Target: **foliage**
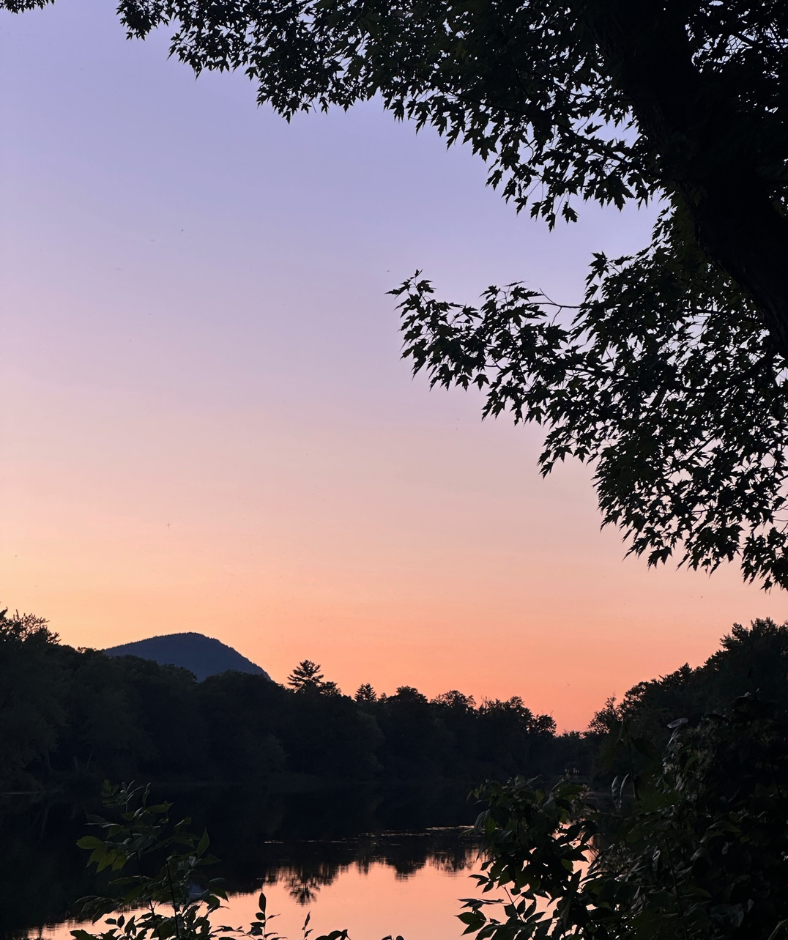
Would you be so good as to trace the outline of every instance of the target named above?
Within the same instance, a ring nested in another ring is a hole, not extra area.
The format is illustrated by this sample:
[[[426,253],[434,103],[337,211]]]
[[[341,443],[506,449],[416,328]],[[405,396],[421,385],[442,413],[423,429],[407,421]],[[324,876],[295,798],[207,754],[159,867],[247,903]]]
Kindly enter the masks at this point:
[[[593,463],[603,522],[621,527],[632,550],[657,565],[676,555],[681,564],[712,571],[723,561],[739,559],[745,579],[788,587],[788,533],[786,529],[786,358],[788,354],[788,98],[788,6],[779,0],[696,0],[680,4],[657,0],[326,0],[121,0],[118,11],[129,36],[143,38],[159,27],[168,28],[171,54],[199,71],[241,69],[257,84],[258,99],[289,119],[296,113],[378,97],[393,116],[436,129],[449,144],[466,143],[487,163],[489,184],[552,227],[558,218],[574,221],[581,204],[661,203],[664,210],[649,247],[630,257],[593,256],[586,292],[569,324],[558,314],[567,308],[520,284],[486,290],[480,308],[435,301],[429,281],[415,277],[401,286],[405,355],[436,384],[478,385],[486,392],[485,414],[511,409],[516,419],[544,423],[549,433],[540,464],[545,473],[568,455]],[[0,0],[0,7],[19,12],[49,0]]]
[[[200,880],[203,868],[217,861],[207,854],[209,839],[205,832],[199,840],[187,828],[191,820],[187,818],[172,825],[168,814],[173,804],[148,805],[149,789],[132,785],[112,786],[104,784],[103,802],[114,819],[92,817],[92,824],[101,830],[101,836],[84,836],[78,843],[81,848],[92,851],[87,865],[95,865],[98,872],[107,869],[122,873],[111,882],[121,892],[111,897],[91,897],[83,899],[83,911],[96,921],[110,913],[118,914],[106,920],[107,930],[95,935],[82,928],[70,931],[75,940],[214,940],[239,940],[244,937],[265,940],[286,940],[271,929],[265,893],[260,893],[255,921],[248,930],[213,924],[211,917],[219,910],[227,895],[219,879]],[[347,940],[347,931],[336,931],[315,940]],[[307,914],[301,940],[306,940],[312,932]]]
[[[496,416],[508,410],[517,422],[537,422],[549,428],[539,462],[544,475],[569,456],[591,463],[604,524],[622,528],[630,543],[629,552],[645,556],[652,566],[679,554],[680,564],[709,571],[739,556],[746,580],[762,580],[764,586],[788,585],[788,535],[785,525],[788,374],[752,304],[700,255],[674,214],[666,214],[657,226],[653,245],[635,256],[613,260],[596,254],[583,300],[570,325],[555,316],[560,310],[544,295],[516,283],[503,290],[489,287],[479,308],[438,301],[429,281],[414,277],[399,288],[406,356],[437,385],[477,386],[485,395],[484,415]]]
[[[252,674],[226,673],[198,682],[187,671],[131,657],[111,658],[96,650],[76,650],[61,644],[40,617],[5,615],[0,623],[0,786],[10,789],[50,789],[84,782],[90,789],[106,778],[181,781],[251,781],[313,779],[371,781],[466,781],[469,786],[487,778],[541,775],[550,781],[571,770],[577,776],[609,781],[599,761],[621,721],[626,721],[634,736],[650,739],[658,749],[667,743],[669,723],[684,717],[694,724],[705,712],[721,708],[736,695],[759,691],[777,704],[779,716],[788,714],[785,679],[788,674],[788,626],[758,619],[749,629],[736,624],[718,652],[697,670],[685,665],[669,675],[633,686],[619,703],[612,701],[596,715],[587,733],[557,733],[553,717],[533,713],[519,697],[478,702],[456,689],[430,699],[411,686],[400,686],[393,695],[377,694],[368,682],[351,699],[327,680],[297,691]],[[624,758],[619,752],[614,769],[622,770]]]
[[[288,677],[287,681],[289,685],[297,691],[303,691],[307,689],[313,689],[318,690],[322,687],[324,678],[319,665],[307,659],[298,664],[298,665]]]
[[[319,694],[325,696],[341,696],[341,691],[336,683],[331,680],[326,680],[320,670],[321,666],[307,659],[299,663],[287,680],[288,685],[298,692],[310,694]]]
[[[633,737],[625,724],[619,728],[619,744],[627,754],[637,751],[648,760],[644,770],[631,769],[612,783],[612,805],[590,795],[581,784],[564,779],[549,791],[520,776],[506,784],[488,783],[475,793],[489,804],[475,825],[488,853],[477,880],[482,896],[465,899],[461,921],[480,940],[574,937],[592,940],[777,940],[788,935],[788,896],[784,891],[788,870],[788,727],[762,699],[747,693],[724,714],[707,714],[693,726],[680,721],[661,760],[649,740]],[[223,892],[218,882],[201,878],[209,841],[186,833],[186,821],[169,826],[169,803],[151,807],[140,788],[109,788],[104,795],[111,810],[120,811],[119,821],[94,818],[103,835],[79,840],[97,867],[118,870],[119,897],[85,899],[95,919],[114,911],[100,940],[179,937],[205,940],[259,936],[279,940],[268,930],[264,896],[256,923],[248,930],[212,926],[210,916],[218,910]],[[347,931],[334,931],[325,940],[347,940]],[[93,940],[89,931],[75,930],[75,940]]]
[[[417,690],[403,685],[393,696],[377,695],[368,683],[355,699],[343,695],[335,683],[324,678],[318,665],[305,660],[292,672],[288,689],[260,675],[227,672],[199,682],[186,670],[132,657],[110,657],[96,650],[76,650],[61,644],[40,619],[20,616],[0,621],[0,733],[0,788],[52,788],[80,781],[95,787],[103,779],[266,781],[275,776],[295,783],[302,777],[345,781],[455,779],[471,784],[486,777],[522,772],[560,774],[565,767],[583,762],[581,741],[573,755],[553,750],[558,739],[552,718],[533,714],[520,700],[475,702],[455,690],[431,701]]]
[[[737,700],[727,715],[709,714],[692,729],[682,725],[672,737],[661,765],[647,739],[630,740],[624,727],[621,738],[626,750],[637,749],[650,760],[646,771],[615,779],[612,792],[619,813],[611,815],[590,802],[580,786],[564,780],[548,792],[521,778],[506,785],[488,785],[483,792],[490,804],[477,823],[491,855],[477,881],[485,894],[503,891],[505,898],[467,898],[461,919],[480,940],[509,940],[570,936],[596,940],[773,940],[788,936],[788,855],[788,740],[785,725],[774,720],[773,709],[749,694]]]
[[[172,803],[149,804],[149,788],[104,785],[103,802],[114,818],[90,817],[91,824],[99,829],[102,834],[85,836],[78,841],[79,847],[91,852],[87,865],[95,865],[97,873],[107,869],[119,874],[110,883],[121,892],[115,897],[96,896],[83,899],[83,911],[95,921],[112,912],[133,911],[128,917],[123,914],[107,921],[111,928],[100,935],[103,940],[145,940],[150,937],[208,938],[211,934],[209,915],[218,909],[226,895],[218,880],[209,880],[204,887],[196,887],[202,867],[215,861],[207,852],[209,840],[206,832],[199,840],[186,829],[191,820],[185,819],[171,826],[168,814]],[[73,930],[74,940],[89,940],[91,934],[84,930]],[[161,905],[168,905],[170,913],[163,912]]]
[[[705,713],[723,710],[727,703],[747,692],[756,693],[775,704],[778,717],[788,719],[788,698],[785,693],[788,674],[788,625],[778,625],[767,619],[754,621],[749,628],[735,623],[730,633],[721,639],[721,648],[702,665],[693,669],[686,664],[668,675],[639,683],[629,689],[619,703],[611,698],[592,720],[588,731],[600,740],[600,753],[612,759],[614,772],[623,773],[632,761],[637,768],[646,760],[636,753],[632,755],[612,751],[622,724],[626,724],[632,736],[649,740],[659,751],[667,745],[672,723],[682,720],[694,726]]]
[[[6,615],[0,640],[0,674],[41,668],[42,681],[34,685],[7,714],[0,709],[0,731],[13,726],[20,711],[30,711],[27,727],[44,729],[23,772],[45,785],[62,782],[73,760],[88,777],[134,765],[149,778],[173,780],[226,773],[254,783],[255,803],[259,803],[260,783],[287,766],[327,775],[340,771],[385,780],[420,778],[434,798],[442,775],[515,778],[510,784],[489,784],[479,792],[491,803],[482,821],[493,855],[480,886],[489,890],[466,904],[464,923],[485,940],[565,935],[612,940],[696,940],[782,940],[776,926],[788,917],[780,887],[785,881],[788,774],[788,626],[761,619],[748,628],[736,624],[705,664],[637,685],[598,713],[588,734],[556,735],[551,718],[534,714],[518,699],[476,702],[456,689],[430,700],[415,688],[402,685],[393,696],[377,695],[368,683],[358,701],[341,695],[303,694],[253,675],[227,674],[198,683],[184,671],[62,646],[40,618]],[[219,884],[202,879],[208,846],[186,833],[186,823],[169,826],[170,806],[149,806],[143,789],[107,792],[120,819],[97,820],[101,837],[83,842],[104,872],[126,879],[120,899],[94,901],[96,912],[118,914],[113,940],[127,940],[125,932],[144,928],[109,904],[137,904],[147,890],[162,921],[149,921],[150,938],[164,921],[200,931],[208,896],[221,897]],[[592,755],[597,754],[599,780],[614,774],[612,803],[582,789]],[[245,830],[247,852],[269,824],[244,811],[238,819],[236,792],[228,816]],[[100,722],[75,729],[88,709],[105,710]],[[501,889],[512,894],[501,910],[488,904]],[[549,781],[566,769],[579,771],[550,790]],[[296,816],[304,816],[308,798],[302,792],[294,802]],[[341,799],[331,795],[329,816],[341,815]],[[282,805],[273,801],[267,815],[282,816]],[[107,731],[117,719],[119,744]],[[183,910],[161,912],[173,899]],[[5,844],[13,833],[0,819]],[[326,804],[325,791],[315,792],[315,803]],[[210,827],[220,826],[221,814],[212,813]],[[730,711],[724,704],[745,693]],[[655,758],[664,745],[667,749],[661,765]],[[236,854],[241,840],[227,837]],[[37,845],[35,865],[45,863]]]
[[[0,776],[15,777],[33,760],[47,760],[66,721],[62,698],[63,676],[60,666],[49,654],[59,638],[48,629],[46,620],[30,614],[9,614],[6,608],[0,612]]]

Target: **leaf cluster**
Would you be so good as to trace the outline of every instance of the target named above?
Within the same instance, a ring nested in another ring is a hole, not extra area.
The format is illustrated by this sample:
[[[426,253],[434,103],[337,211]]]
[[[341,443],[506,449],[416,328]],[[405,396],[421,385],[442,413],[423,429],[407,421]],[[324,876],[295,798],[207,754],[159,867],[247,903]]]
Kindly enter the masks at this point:
[[[92,816],[89,823],[100,830],[99,836],[86,836],[77,841],[80,847],[91,852],[88,862],[99,872],[105,869],[122,873],[110,883],[119,890],[112,897],[91,897],[83,899],[83,911],[92,917],[94,923],[111,912],[105,923],[108,929],[96,934],[82,928],[70,931],[75,940],[225,940],[288,940],[272,928],[271,922],[277,915],[269,913],[266,894],[260,891],[254,922],[247,928],[213,924],[212,918],[228,899],[220,879],[211,879],[200,886],[197,880],[203,867],[215,864],[217,860],[208,854],[209,838],[205,831],[199,839],[188,830],[189,818],[173,824],[169,816],[172,803],[149,805],[149,789],[130,784],[112,785],[105,783],[102,798],[111,818]],[[313,940],[349,940],[348,929],[335,929]],[[314,931],[310,926],[311,913],[307,913],[299,940],[308,940]],[[396,940],[391,934],[382,940]]]
[[[478,880],[484,896],[466,900],[461,920],[481,940],[572,937],[600,940],[776,940],[788,934],[788,900],[784,888],[788,874],[785,848],[788,837],[788,761],[785,726],[774,720],[773,709],[755,696],[747,695],[735,701],[726,715],[711,714],[692,729],[680,721],[661,761],[648,739],[631,739],[623,726],[619,743],[630,752],[635,748],[648,762],[646,768],[615,779],[612,790],[615,813],[604,809],[574,784],[562,781],[549,793],[522,779],[484,791],[490,806],[477,822],[491,856]]]
[[[397,118],[414,120],[418,127],[431,125],[451,143],[465,142],[488,163],[488,183],[501,187],[506,198],[555,224],[558,214],[574,220],[573,196],[621,206],[627,198],[647,199],[651,185],[642,145],[630,139],[631,115],[625,98],[613,86],[574,2],[551,0],[454,0],[439,2],[432,0],[276,0],[264,3],[248,0],[217,4],[208,0],[124,0],[118,9],[130,35],[143,37],[162,24],[172,27],[171,52],[195,70],[243,70],[258,86],[258,99],[289,118],[299,111],[343,107],[378,95]]]
[[[544,475],[569,456],[591,463],[604,523],[622,528],[630,550],[655,566],[678,554],[679,564],[711,572],[724,561],[739,560],[746,580],[788,587],[788,537],[786,503],[788,427],[785,404],[788,393],[788,373],[750,301],[696,249],[680,209],[665,210],[650,246],[634,256],[612,259],[596,254],[582,303],[572,311],[522,284],[488,288],[479,307],[439,301],[430,282],[417,274],[393,292],[399,299],[405,352],[415,372],[426,371],[432,386],[478,387],[484,396],[483,415],[497,416],[508,410],[517,422],[537,422],[548,429],[539,464]]]
[[[266,895],[260,892],[254,922],[247,928],[214,925],[212,917],[228,899],[220,878],[202,879],[202,869],[218,861],[208,854],[209,838],[205,831],[199,839],[187,829],[191,819],[185,818],[173,824],[170,818],[171,803],[149,804],[149,787],[104,784],[102,799],[112,818],[90,817],[90,824],[100,830],[99,836],[83,836],[76,844],[91,852],[88,862],[99,872],[105,869],[122,873],[109,883],[118,890],[112,896],[90,897],[82,899],[83,912],[96,921],[110,913],[117,915],[106,919],[107,930],[96,935],[82,928],[70,931],[75,940],[251,940],[287,940],[271,928]],[[347,940],[347,931],[336,931],[316,940]],[[312,932],[307,914],[300,940],[307,940]]]
[[[88,821],[100,834],[81,837],[78,846],[91,852],[87,864],[95,866],[97,873],[107,869],[117,874],[110,883],[116,893],[111,896],[95,896],[82,899],[83,911],[95,921],[112,912],[127,912],[108,920],[109,929],[100,935],[101,940],[141,940],[173,937],[206,940],[211,936],[210,916],[227,896],[218,879],[202,880],[202,869],[217,860],[208,854],[209,840],[206,832],[199,839],[188,830],[189,818],[172,823],[169,814],[172,803],[149,804],[149,788],[131,785],[115,786],[105,783],[102,798],[111,818],[91,816]],[[71,932],[76,940],[89,940],[93,936],[83,929]]]
[[[129,36],[143,38],[159,27],[169,28],[171,54],[195,70],[243,70],[257,86],[258,99],[289,119],[300,111],[350,105],[379,96],[395,117],[434,127],[448,143],[466,142],[488,164],[488,184],[501,187],[506,198],[553,224],[559,216],[574,221],[580,200],[620,206],[632,198],[641,202],[670,190],[678,169],[691,182],[693,174],[712,172],[709,159],[724,166],[745,150],[751,171],[776,195],[786,190],[785,68],[788,15],[779,0],[755,4],[742,0],[721,4],[702,0],[676,5],[649,2],[623,12],[614,0],[290,0],[121,0],[118,10]],[[697,94],[684,103],[696,127],[679,127],[659,142],[649,133],[632,93],[637,85],[600,34],[609,23],[625,22],[638,44],[637,59],[669,71],[674,56],[700,76]],[[49,0],[2,0],[1,6],[16,12],[45,4]],[[678,29],[680,50],[669,44]]]

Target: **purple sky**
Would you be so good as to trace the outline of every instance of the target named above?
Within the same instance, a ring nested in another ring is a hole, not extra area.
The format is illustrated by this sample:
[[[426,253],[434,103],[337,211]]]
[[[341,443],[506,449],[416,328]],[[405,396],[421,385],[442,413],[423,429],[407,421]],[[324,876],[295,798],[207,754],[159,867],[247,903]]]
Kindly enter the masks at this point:
[[[88,0],[58,0],[53,8],[0,19],[0,304],[2,315],[2,602],[49,617],[67,643],[101,646],[193,628],[235,645],[279,679],[304,656],[315,659],[348,691],[367,680],[387,691],[407,682],[433,694],[455,685],[478,696],[516,694],[568,725],[581,726],[607,696],[637,681],[706,657],[733,621],[786,614],[785,597],[741,585],[736,568],[708,577],[625,561],[618,533],[601,533],[588,470],[570,465],[543,483],[535,469],[539,431],[514,429],[508,419],[481,423],[475,394],[431,392],[402,360],[391,288],[420,267],[449,299],[473,301],[488,284],[522,280],[570,303],[578,298],[591,250],[632,251],[646,243],[650,221],[646,213],[587,210],[578,225],[556,231],[520,216],[484,185],[484,167],[466,148],[447,150],[435,134],[397,123],[374,102],[345,113],[302,115],[290,124],[255,104],[253,87],[241,76],[195,76],[166,57],[165,37],[127,43],[110,5]]]

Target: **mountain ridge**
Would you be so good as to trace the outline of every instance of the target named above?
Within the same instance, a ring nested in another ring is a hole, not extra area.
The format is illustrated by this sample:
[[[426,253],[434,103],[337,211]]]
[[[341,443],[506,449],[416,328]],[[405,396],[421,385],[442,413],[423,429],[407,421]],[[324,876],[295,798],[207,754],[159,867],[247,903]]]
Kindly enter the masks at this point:
[[[160,635],[108,648],[103,651],[111,657],[132,656],[154,661],[162,665],[174,665],[190,670],[200,682],[210,676],[229,671],[261,675],[272,682],[270,675],[258,665],[245,657],[232,647],[214,638],[192,631]]]

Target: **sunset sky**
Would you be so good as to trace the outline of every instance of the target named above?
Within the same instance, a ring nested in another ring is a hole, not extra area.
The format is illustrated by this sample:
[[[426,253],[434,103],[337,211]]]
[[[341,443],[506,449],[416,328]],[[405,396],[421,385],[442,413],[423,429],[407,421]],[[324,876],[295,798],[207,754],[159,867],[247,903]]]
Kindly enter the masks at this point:
[[[619,532],[600,529],[589,469],[571,463],[544,482],[536,470],[540,431],[514,427],[509,418],[482,422],[477,395],[433,390],[401,360],[395,301],[385,293],[420,267],[449,299],[473,301],[488,284],[521,280],[575,303],[592,250],[622,253],[644,245],[653,215],[588,209],[577,226],[556,231],[519,216],[484,184],[484,167],[466,148],[447,150],[435,134],[397,123],[374,102],[345,113],[302,115],[290,124],[255,104],[253,87],[241,76],[195,76],[166,55],[166,38],[128,43],[110,5],[92,0],[58,0],[54,7],[15,17],[0,13],[0,271],[1,603],[48,617],[65,643],[104,647],[163,633],[195,630],[226,641],[282,681],[299,659],[312,658],[348,693],[367,680],[386,693],[405,683],[432,695],[455,687],[480,697],[520,695],[532,709],[553,713],[561,728],[582,728],[608,695],[620,694],[635,682],[708,657],[734,621],[788,617],[786,596],[744,585],[735,566],[708,576],[626,559]]]

